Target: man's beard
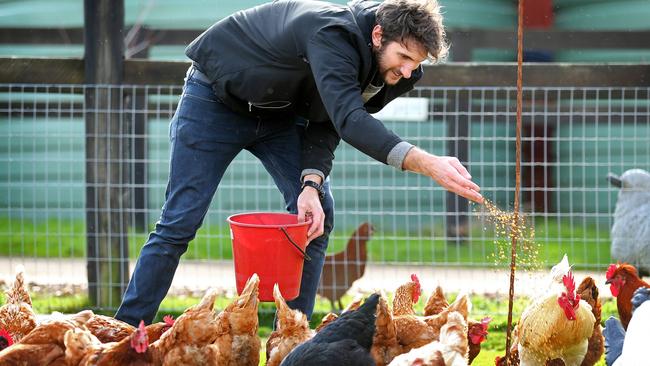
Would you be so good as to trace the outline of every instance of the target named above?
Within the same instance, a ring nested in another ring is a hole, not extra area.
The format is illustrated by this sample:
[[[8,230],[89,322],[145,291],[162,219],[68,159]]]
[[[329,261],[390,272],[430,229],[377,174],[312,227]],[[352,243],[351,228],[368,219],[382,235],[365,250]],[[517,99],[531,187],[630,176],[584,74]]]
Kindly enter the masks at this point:
[[[383,61],[385,57],[385,50],[383,45],[378,48],[373,48],[373,52],[378,65],[378,71],[380,74],[383,82],[388,85],[394,85],[398,83],[399,79],[396,80],[387,78],[388,73],[392,73],[391,69],[382,70],[383,65]]]

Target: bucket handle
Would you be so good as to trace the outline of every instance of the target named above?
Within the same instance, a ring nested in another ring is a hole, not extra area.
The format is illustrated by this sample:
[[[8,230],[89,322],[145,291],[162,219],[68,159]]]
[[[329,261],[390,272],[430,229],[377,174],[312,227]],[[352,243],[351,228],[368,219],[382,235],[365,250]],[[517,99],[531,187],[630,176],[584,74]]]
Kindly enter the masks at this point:
[[[308,261],[311,261],[311,257],[298,245],[293,241],[284,227],[280,227],[280,229],[285,235],[291,244],[302,254],[304,259]]]

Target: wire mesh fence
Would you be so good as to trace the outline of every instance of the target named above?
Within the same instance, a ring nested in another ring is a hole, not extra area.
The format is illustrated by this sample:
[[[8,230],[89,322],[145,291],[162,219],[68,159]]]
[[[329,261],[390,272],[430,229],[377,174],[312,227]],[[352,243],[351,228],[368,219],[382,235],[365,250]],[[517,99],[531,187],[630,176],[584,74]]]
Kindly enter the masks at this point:
[[[16,264],[24,264],[32,280],[43,285],[91,287],[90,297],[110,296],[107,307],[114,309],[137,254],[159,214],[164,198],[168,168],[168,125],[181,92],[181,86],[117,86],[0,84],[0,259],[3,279],[10,277]],[[610,232],[618,191],[606,179],[608,173],[620,174],[631,168],[650,169],[650,88],[529,88],[524,89],[522,156],[522,203],[534,231],[538,265],[554,265],[565,252],[578,269],[601,270],[610,262]],[[467,279],[468,290],[482,291],[488,271],[506,262],[485,210],[452,197],[430,179],[410,173],[401,172],[374,161],[344,143],[338,148],[330,181],[336,203],[335,227],[328,252],[347,251],[343,266],[325,267],[336,280],[322,286],[349,289],[367,260],[366,275],[371,276],[373,286],[392,291],[403,271],[441,269],[450,277]],[[509,211],[515,189],[515,88],[421,87],[388,106],[378,117],[406,140],[435,154],[459,156],[481,188],[484,196]],[[199,233],[191,243],[172,285],[174,289],[202,289],[220,284],[230,289],[234,288],[230,234],[225,218],[231,214],[252,211],[283,211],[284,201],[260,163],[249,152],[239,155],[224,176]],[[367,245],[353,241],[354,250],[345,247],[356,228],[367,221],[375,228]],[[114,290],[101,296],[102,287]],[[120,263],[117,267],[100,268],[111,263]],[[364,252],[364,256],[352,256],[352,252]]]

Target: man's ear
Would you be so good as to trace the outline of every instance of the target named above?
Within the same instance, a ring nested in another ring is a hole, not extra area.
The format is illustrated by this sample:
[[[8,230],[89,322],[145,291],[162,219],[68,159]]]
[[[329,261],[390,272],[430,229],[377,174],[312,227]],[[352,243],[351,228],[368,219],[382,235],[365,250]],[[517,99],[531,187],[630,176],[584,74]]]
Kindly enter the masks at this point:
[[[380,25],[375,25],[372,31],[372,35],[371,35],[373,46],[376,48],[380,48],[382,44],[382,36],[383,34],[382,29]]]

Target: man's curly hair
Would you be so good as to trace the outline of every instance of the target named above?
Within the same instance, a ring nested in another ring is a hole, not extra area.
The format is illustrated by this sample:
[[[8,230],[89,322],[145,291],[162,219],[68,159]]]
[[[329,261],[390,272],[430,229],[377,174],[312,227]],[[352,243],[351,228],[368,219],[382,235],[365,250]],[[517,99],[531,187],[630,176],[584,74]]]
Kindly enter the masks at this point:
[[[402,43],[409,41],[416,41],[425,48],[431,61],[435,63],[444,60],[447,56],[449,47],[446,40],[440,6],[436,0],[386,0],[379,7],[376,13],[376,23],[382,27],[382,45],[395,41]]]

